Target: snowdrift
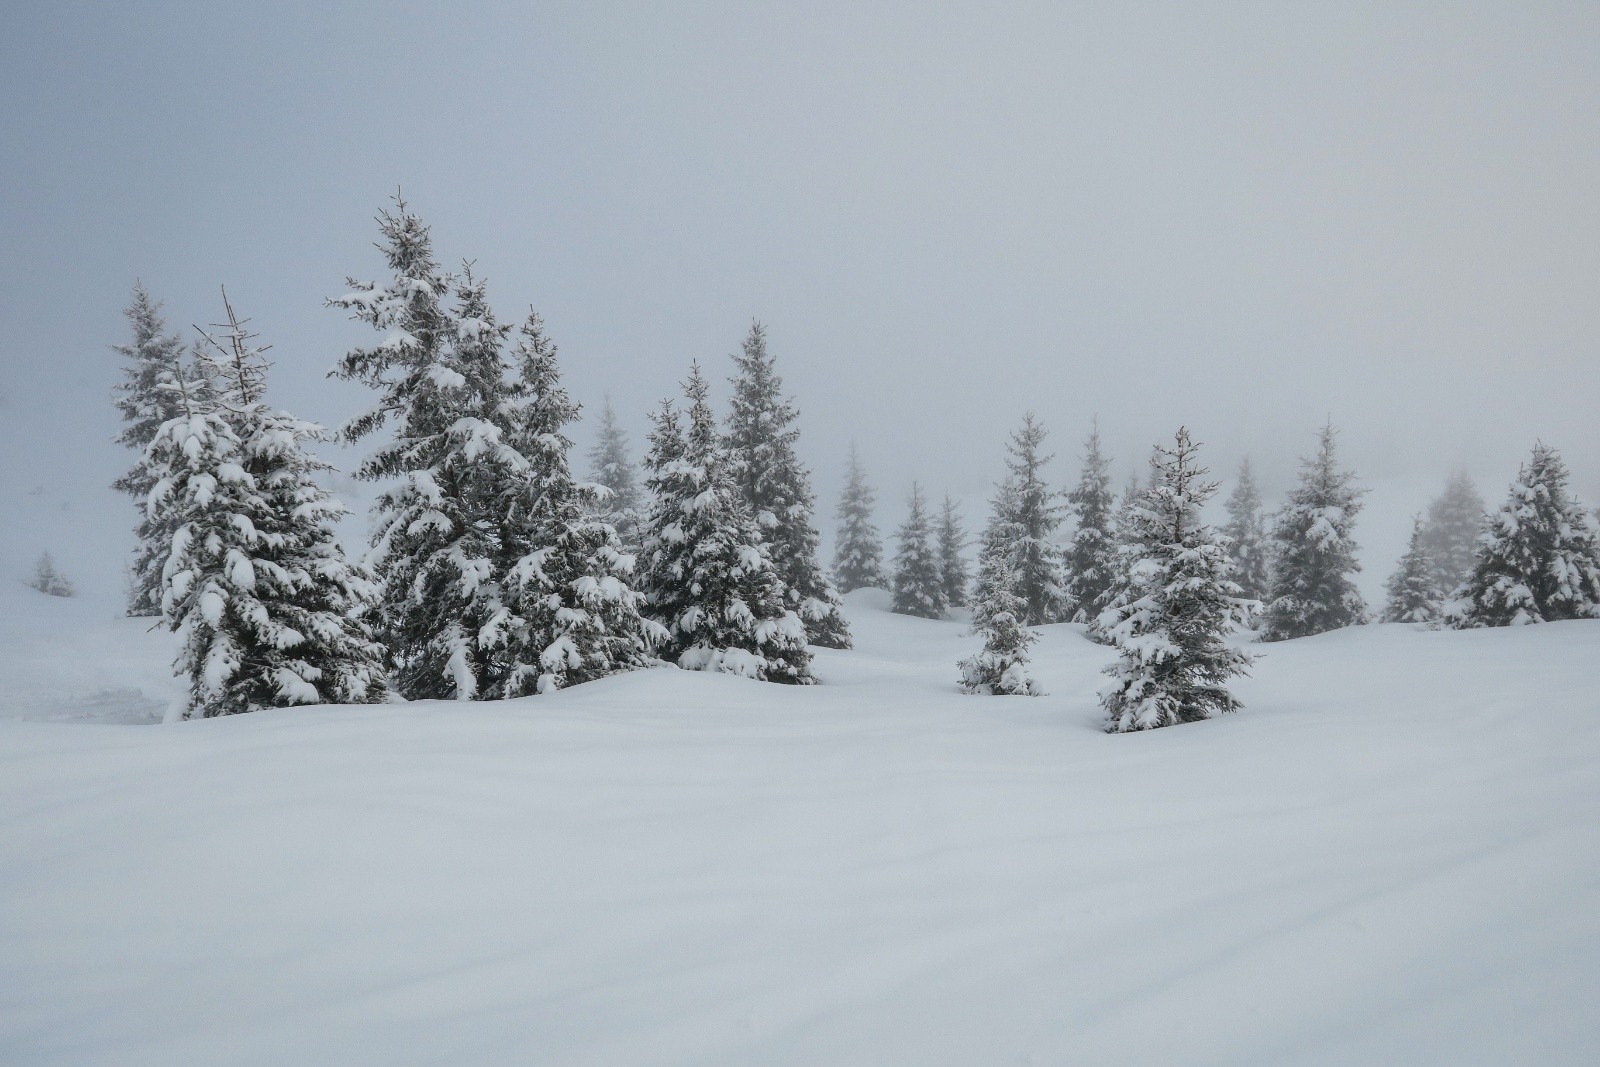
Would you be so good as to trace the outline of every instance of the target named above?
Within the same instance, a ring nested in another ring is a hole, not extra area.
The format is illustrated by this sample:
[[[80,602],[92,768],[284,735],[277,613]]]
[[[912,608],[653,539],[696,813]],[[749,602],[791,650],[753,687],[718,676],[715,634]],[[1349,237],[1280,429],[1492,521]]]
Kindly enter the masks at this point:
[[[1267,647],[1233,717],[1139,735],[1100,734],[1094,696],[1108,653],[1068,626],[1047,628],[1034,661],[1044,698],[969,698],[955,692],[956,660],[975,646],[960,625],[889,616],[873,593],[849,598],[858,651],[818,655],[819,687],[800,689],[659,669],[512,703],[302,709],[167,726],[106,725],[155,720],[168,696],[166,638],[91,604],[7,595],[0,666],[0,1062],[22,1064],[414,1064],[1593,1063],[1600,984],[1600,622],[1449,634],[1378,625]]]

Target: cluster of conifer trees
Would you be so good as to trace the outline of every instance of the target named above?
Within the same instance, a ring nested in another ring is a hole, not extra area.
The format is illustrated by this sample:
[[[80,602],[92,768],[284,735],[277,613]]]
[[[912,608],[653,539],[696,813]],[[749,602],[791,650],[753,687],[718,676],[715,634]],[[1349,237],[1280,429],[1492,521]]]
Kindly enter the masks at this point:
[[[1253,659],[1227,638],[1256,623],[1264,642],[1305,636],[1367,621],[1352,530],[1364,493],[1338,462],[1330,423],[1281,509],[1267,517],[1248,460],[1242,464],[1220,529],[1203,522],[1202,508],[1217,491],[1184,428],[1117,497],[1096,426],[1087,436],[1078,484],[1061,493],[1045,481],[1047,431],[1030,412],[1013,435],[970,574],[963,517],[948,495],[937,510],[914,483],[889,565],[873,517],[875,496],[852,446],[831,573],[820,567],[810,475],[797,457],[797,418],[757,322],[734,357],[731,410],[719,421],[699,364],[654,415],[641,479],[609,400],[602,409],[588,482],[573,476],[567,432],[580,410],[561,385],[556,349],[536,312],[515,326],[496,319],[483,278],[440,268],[428,228],[400,199],[377,218],[390,277],[328,300],[381,337],[344,355],[330,373],[370,387],[375,403],[334,435],[268,404],[266,351],[223,295],[224,320],[189,346],[167,331],[156,302],[136,286],[118,404],[135,464],[115,485],[140,505],[128,612],[159,617],[178,637],[187,718],[298,704],[409,699],[495,699],[537,694],[660,662],[796,685],[813,682],[808,646],[851,647],[837,591],[887,586],[896,612],[936,619],[967,605],[983,648],[960,663],[960,687],[975,694],[1038,694],[1027,668],[1033,626],[1081,622],[1088,637],[1118,649],[1102,699],[1108,731],[1139,730],[1202,719],[1238,706],[1225,684]],[[1388,585],[1382,620],[1469,628],[1600,616],[1600,530],[1570,495],[1559,455],[1541,444],[1492,518],[1463,474],[1417,519],[1409,548]],[[328,468],[310,446],[338,438],[376,444],[354,475],[379,485],[367,558],[348,560],[334,533],[346,510],[321,485]]]
[[[1197,464],[1197,447],[1184,429],[1152,455],[1147,482],[1133,478],[1117,500],[1097,428],[1090,430],[1078,483],[1063,494],[1043,479],[1045,430],[1031,413],[1007,442],[1007,477],[998,484],[979,543],[977,575],[968,591],[959,518],[949,498],[937,532],[916,484],[888,573],[872,515],[873,494],[853,449],[840,506],[835,568],[841,589],[877,584],[892,588],[894,611],[936,619],[970,599],[974,633],[985,640],[981,652],[960,662],[962,689],[983,694],[1037,694],[1026,668],[1033,627],[1054,622],[1083,622],[1087,637],[1119,648],[1110,686],[1101,694],[1109,730],[1121,732],[1200,719],[1238,706],[1222,682],[1247,668],[1250,655],[1225,643],[1230,633],[1255,626],[1264,642],[1307,636],[1369,621],[1369,612],[1353,578],[1360,568],[1352,529],[1365,493],[1336,458],[1336,429],[1324,426],[1314,453],[1303,459],[1298,483],[1276,515],[1267,516],[1248,458],[1242,461],[1220,530],[1204,524],[1200,510],[1219,488]],[[1457,473],[1415,526],[1409,549],[1389,583],[1380,620],[1466,628],[1600,616],[1600,530],[1567,490],[1568,474],[1554,450],[1540,444],[1514,484],[1506,504],[1491,518],[1466,475]]]
[[[136,286],[119,401],[125,424],[119,439],[139,456],[117,486],[142,508],[130,584],[130,614],[158,616],[180,638],[176,672],[188,682],[182,717],[207,717],[296,704],[377,701],[394,692],[408,699],[494,699],[536,694],[660,662],[789,683],[812,682],[808,644],[848,649],[851,640],[833,587],[818,561],[810,480],[796,453],[796,421],[758,323],[735,358],[733,407],[724,427],[713,415],[698,365],[685,383],[683,410],[669,400],[655,417],[642,500],[623,433],[606,405],[591,483],[573,477],[567,430],[580,411],[561,385],[556,348],[536,313],[514,327],[496,319],[483,278],[440,269],[427,226],[399,200],[378,219],[390,278],[382,284],[350,281],[350,291],[329,301],[381,335],[377,343],[347,352],[331,373],[370,386],[376,402],[342,429],[343,440],[377,442],[354,474],[380,485],[367,559],[348,561],[333,533],[344,512],[317,480],[328,468],[308,447],[333,435],[266,404],[267,352],[223,298],[228,321],[190,350],[166,328],[150,295]]]

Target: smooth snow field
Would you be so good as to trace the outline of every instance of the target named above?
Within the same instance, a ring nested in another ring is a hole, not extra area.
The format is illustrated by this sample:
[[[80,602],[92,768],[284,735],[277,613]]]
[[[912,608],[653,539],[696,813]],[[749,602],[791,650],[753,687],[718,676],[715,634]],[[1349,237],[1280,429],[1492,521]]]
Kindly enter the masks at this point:
[[[1071,626],[1047,627],[1034,659],[1043,698],[972,698],[955,692],[956,660],[976,646],[961,625],[890,616],[874,592],[849,598],[858,650],[818,655],[824,685],[804,690],[658,668],[515,703],[298,709],[175,725],[150,725],[168,696],[168,639],[97,604],[6,592],[0,634],[0,1064],[720,1064],[1595,1064],[1600,1054],[1600,622],[1449,634],[1377,625],[1266,647],[1236,716],[1139,735],[1100,734],[1094,694],[1109,654]]]

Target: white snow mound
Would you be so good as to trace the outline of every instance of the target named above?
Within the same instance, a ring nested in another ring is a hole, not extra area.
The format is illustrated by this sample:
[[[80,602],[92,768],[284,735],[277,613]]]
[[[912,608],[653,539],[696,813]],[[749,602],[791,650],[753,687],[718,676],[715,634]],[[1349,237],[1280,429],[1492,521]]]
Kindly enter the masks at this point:
[[[1451,634],[1380,625],[1271,646],[1240,691],[1246,710],[1211,722],[1122,737],[1101,734],[1093,696],[1109,654],[1071,626],[1046,627],[1032,666],[1047,698],[959,696],[956,661],[977,647],[960,626],[886,615],[876,592],[848,597],[857,651],[819,654],[820,685],[801,689],[660,668],[517,702],[297,709],[168,726],[94,725],[93,719],[152,720],[169,694],[166,637],[71,602],[9,598],[0,663],[0,1061],[9,1064],[1163,1064],[1584,1063],[1600,1044],[1600,767],[1600,621]]]

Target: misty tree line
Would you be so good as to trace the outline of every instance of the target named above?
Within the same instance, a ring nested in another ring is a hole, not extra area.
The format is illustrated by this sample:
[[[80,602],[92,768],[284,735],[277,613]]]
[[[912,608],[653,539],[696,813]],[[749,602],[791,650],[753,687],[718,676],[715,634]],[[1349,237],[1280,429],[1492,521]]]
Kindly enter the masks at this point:
[[[996,488],[979,545],[977,577],[967,586],[960,524],[948,497],[935,532],[919,485],[914,484],[891,564],[872,520],[873,491],[853,449],[840,502],[836,575],[842,591],[875,584],[893,590],[893,611],[936,619],[970,601],[974,632],[986,639],[982,653],[961,662],[963,690],[988,694],[1036,694],[1025,668],[1034,625],[1081,622],[1089,639],[1116,646],[1120,660],[1107,669],[1114,681],[1102,695],[1109,731],[1137,730],[1205,718],[1238,705],[1221,682],[1247,668],[1252,657],[1223,641],[1232,632],[1254,626],[1265,643],[1303,637],[1373,621],[1353,579],[1360,569],[1353,529],[1364,492],[1337,460],[1335,427],[1323,426],[1315,453],[1302,459],[1298,483],[1276,514],[1266,514],[1248,459],[1242,461],[1220,530],[1203,523],[1200,510],[1219,488],[1197,462],[1197,447],[1181,427],[1172,445],[1155,447],[1146,482],[1132,477],[1119,498],[1114,495],[1097,427],[1086,437],[1080,481],[1067,492],[1050,488],[1043,479],[1045,430],[1030,412],[1008,442],[1007,475]],[[1492,516],[1466,474],[1457,471],[1415,524],[1408,548],[1388,583],[1378,620],[1462,629],[1600,617],[1600,526],[1568,490],[1569,475],[1556,450],[1540,442]]]
[[[268,352],[223,296],[224,320],[188,347],[168,330],[151,295],[135,287],[118,404],[135,464],[115,485],[141,506],[128,612],[158,618],[178,637],[187,718],[302,704],[410,699],[501,699],[541,693],[661,662],[775,682],[812,683],[810,646],[850,648],[837,590],[887,586],[896,612],[934,618],[968,605],[983,649],[961,663],[961,687],[970,693],[1037,694],[1026,668],[1033,626],[1071,620],[1120,652],[1102,697],[1109,730],[1143,729],[1203,718],[1238,706],[1224,684],[1252,658],[1225,639],[1259,619],[1265,641],[1301,636],[1365,621],[1351,531],[1361,493],[1336,462],[1331,425],[1271,528],[1246,463],[1219,531],[1200,521],[1200,508],[1216,492],[1185,429],[1152,454],[1148,477],[1113,495],[1097,429],[1088,435],[1080,482],[1064,494],[1044,481],[1046,431],[1031,414],[1014,434],[970,575],[962,517],[947,495],[937,513],[916,485],[889,564],[873,519],[874,493],[852,447],[831,570],[820,566],[811,477],[797,456],[798,421],[757,322],[733,359],[731,409],[719,420],[699,364],[654,414],[640,471],[609,401],[602,411],[587,482],[573,475],[568,429],[580,412],[561,384],[556,348],[536,312],[515,325],[500,322],[469,263],[452,275],[438,265],[428,227],[400,199],[378,218],[389,281],[358,283],[327,303],[371,327],[380,339],[344,354],[330,374],[369,386],[375,403],[334,434],[267,403]],[[1383,618],[1471,627],[1600,615],[1600,557],[1595,526],[1567,495],[1559,456],[1541,445],[1503,510],[1486,525],[1472,486],[1459,478],[1417,527]],[[380,485],[366,559],[348,560],[333,532],[346,511],[320,484],[329,468],[309,447],[333,439],[376,442],[354,476]]]

